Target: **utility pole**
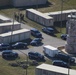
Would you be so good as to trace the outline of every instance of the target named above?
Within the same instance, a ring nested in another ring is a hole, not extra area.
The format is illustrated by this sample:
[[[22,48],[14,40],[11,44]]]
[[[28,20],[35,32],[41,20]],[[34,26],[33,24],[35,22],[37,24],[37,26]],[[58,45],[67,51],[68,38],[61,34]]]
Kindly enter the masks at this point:
[[[19,51],[25,55],[26,55],[26,59],[27,57],[26,62],[27,60],[26,67],[27,65],[26,71],[26,75],[29,73],[27,72],[28,66],[28,55],[20,50]]]
[[[60,32],[62,32],[62,19],[63,7],[63,0],[61,0],[61,23],[60,28]]]
[[[70,57],[68,60],[68,64],[70,67]],[[70,68],[68,68],[68,75],[70,75]]]
[[[13,34],[14,22],[14,17],[15,13],[13,13],[13,19],[12,23],[13,21],[11,28],[11,39],[10,43],[12,43],[12,41],[13,37],[12,39]]]

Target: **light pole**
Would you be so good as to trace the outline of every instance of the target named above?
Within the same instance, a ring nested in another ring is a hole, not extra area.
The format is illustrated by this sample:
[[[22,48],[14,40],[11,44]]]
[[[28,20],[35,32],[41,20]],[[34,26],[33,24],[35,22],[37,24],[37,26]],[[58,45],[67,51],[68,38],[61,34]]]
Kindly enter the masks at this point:
[[[70,74],[70,68],[68,66],[68,75]],[[70,67],[70,57],[68,60],[68,64]]]
[[[13,21],[11,28],[11,39],[10,43],[12,43],[12,38],[13,34],[14,22],[14,17],[15,13],[13,13],[13,19],[12,23]]]
[[[19,50],[19,51],[25,55],[26,55],[27,60],[25,61],[27,61],[27,65],[25,66],[27,66],[26,71],[26,75],[27,75],[27,71],[28,65],[28,55],[23,52]]]
[[[63,1],[65,0],[61,0],[61,23],[60,28],[60,32],[62,32],[62,19],[63,7]]]

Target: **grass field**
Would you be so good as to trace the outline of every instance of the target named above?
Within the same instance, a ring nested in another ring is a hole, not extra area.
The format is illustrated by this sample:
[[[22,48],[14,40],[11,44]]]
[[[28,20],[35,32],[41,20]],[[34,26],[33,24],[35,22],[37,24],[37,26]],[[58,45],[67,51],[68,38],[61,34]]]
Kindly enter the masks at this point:
[[[18,59],[14,60],[7,60],[3,59],[0,55],[0,75],[9,75],[7,74],[12,75],[26,75],[26,69],[24,69],[20,66],[22,65],[24,64],[25,65],[24,61],[25,63],[25,59],[26,61],[27,59],[25,55],[20,55],[20,57]],[[27,69],[27,75],[35,75],[35,70],[36,66],[34,64],[34,66],[29,64],[28,68]],[[47,58],[45,62],[38,62],[38,65],[43,64],[41,63],[52,64],[52,61],[48,59]],[[19,66],[15,67],[11,66],[10,64],[14,63],[18,64],[19,63],[21,62],[23,63],[19,64]],[[76,69],[76,66],[70,66],[74,69]],[[29,62],[32,62],[32,60],[28,59]],[[18,63],[17,63],[17,62],[18,62]]]
[[[20,55],[20,59],[12,60],[7,60],[3,59],[0,55],[0,75],[9,75],[7,74],[12,75],[26,75],[26,69],[23,69],[23,68],[19,66],[17,67],[13,67],[9,65],[10,63],[23,62],[26,60],[26,56],[22,55]],[[27,74],[30,75],[35,75],[35,70],[36,66],[29,66],[27,69]],[[48,59],[45,63],[47,63],[51,64],[51,60]],[[38,62],[40,64],[44,62]],[[30,61],[31,63],[31,60],[27,60]]]

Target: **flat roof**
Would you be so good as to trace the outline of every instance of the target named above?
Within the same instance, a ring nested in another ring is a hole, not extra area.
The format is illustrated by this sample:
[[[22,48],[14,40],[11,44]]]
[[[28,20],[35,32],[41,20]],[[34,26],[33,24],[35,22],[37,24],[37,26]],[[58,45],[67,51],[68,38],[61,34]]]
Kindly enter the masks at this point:
[[[31,31],[27,29],[21,29],[19,30],[13,31],[12,33],[13,35],[21,33]],[[1,38],[2,37],[10,36],[11,35],[11,31],[6,33],[0,34]]]
[[[46,15],[54,15],[61,14],[61,11],[55,11],[55,12],[43,13]],[[70,9],[72,10],[63,10],[62,13],[64,13],[64,14],[76,12],[76,10],[74,9]]]
[[[0,27],[3,26],[9,26],[15,24],[13,25],[20,24],[19,22],[15,21],[14,23],[12,22],[4,23],[0,23]]]
[[[0,19],[4,21],[10,20],[11,19],[5,16],[1,15],[0,14]]]
[[[46,64],[44,64],[44,63],[40,65],[35,68],[40,69],[51,71],[59,73],[66,74],[68,75],[68,69],[69,68],[65,68],[52,65]],[[70,70],[69,74],[70,73],[69,75],[76,75],[76,70],[69,69]]]
[[[48,45],[45,45],[47,46],[43,46],[51,50],[58,50],[58,49],[52,46]]]
[[[33,13],[38,15],[47,19],[53,19],[53,17],[51,17],[40,12],[34,9],[25,9]]]

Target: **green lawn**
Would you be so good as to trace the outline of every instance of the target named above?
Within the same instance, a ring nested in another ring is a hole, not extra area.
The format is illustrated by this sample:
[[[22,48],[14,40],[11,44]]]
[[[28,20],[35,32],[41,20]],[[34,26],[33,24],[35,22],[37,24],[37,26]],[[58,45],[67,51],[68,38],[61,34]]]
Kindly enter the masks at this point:
[[[7,60],[3,59],[0,55],[0,75],[9,75],[7,74],[12,75],[25,75],[26,73],[26,69],[23,69],[23,68],[19,66],[17,67],[13,67],[8,64],[11,63],[22,62],[26,60],[26,56],[22,55],[20,55],[20,59],[12,60]],[[27,70],[28,75],[35,75],[35,70],[36,66],[30,66],[30,64]],[[48,60],[44,63],[48,63],[51,64],[51,60],[47,59]],[[38,62],[40,64],[44,62]],[[31,62],[33,61],[29,60],[27,60]]]
[[[21,62],[25,62],[25,60],[27,60],[25,55],[20,55],[20,58],[19,58],[15,60],[7,60],[3,59],[0,55],[0,75],[9,75],[7,74],[12,75],[26,75],[26,69],[24,69],[20,66],[24,64],[26,63],[22,63],[18,66],[16,67],[14,67],[8,64],[15,63],[17,64],[18,61],[20,63]],[[28,68],[27,69],[27,74],[30,75],[35,75],[35,70],[36,66],[33,66],[29,64]],[[48,59],[47,58],[45,62],[38,62],[39,65],[43,63],[50,64],[52,64],[52,61]],[[70,66],[74,69],[76,69],[76,66]],[[32,60],[28,59],[29,62],[32,62]]]

